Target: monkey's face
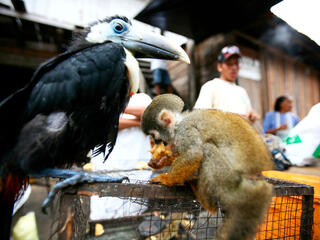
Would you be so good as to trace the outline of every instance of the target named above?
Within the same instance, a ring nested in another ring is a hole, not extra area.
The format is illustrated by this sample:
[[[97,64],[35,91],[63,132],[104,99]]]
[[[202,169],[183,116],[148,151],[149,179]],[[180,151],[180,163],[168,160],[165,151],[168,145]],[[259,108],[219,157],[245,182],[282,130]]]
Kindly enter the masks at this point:
[[[155,130],[149,130],[149,135],[156,141],[162,140],[160,139],[160,135],[159,131],[158,131],[154,129]]]
[[[178,96],[171,94],[162,94],[162,95],[155,97],[150,105],[147,107],[142,116],[141,124],[141,128],[145,134],[150,135],[156,140],[163,140],[164,142],[171,143],[174,138],[174,128],[177,122],[176,116],[182,112],[183,107],[184,103]]]
[[[149,133],[153,135],[155,140],[161,140],[168,143],[171,143],[174,137],[174,128],[177,121],[176,120],[176,113],[172,111],[166,109],[162,109],[158,115],[157,118],[157,128],[149,131]]]
[[[150,135],[155,142],[156,144],[160,144],[162,141],[165,145],[170,142],[171,142],[171,138],[169,133],[166,128],[159,129],[161,128],[157,128],[158,130],[155,129],[149,130],[148,134]]]

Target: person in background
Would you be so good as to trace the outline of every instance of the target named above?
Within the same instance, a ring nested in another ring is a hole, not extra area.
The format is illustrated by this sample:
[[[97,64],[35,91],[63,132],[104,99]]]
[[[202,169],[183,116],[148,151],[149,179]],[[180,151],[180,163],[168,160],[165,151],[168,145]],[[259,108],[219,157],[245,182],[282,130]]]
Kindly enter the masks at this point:
[[[287,135],[290,129],[297,125],[299,121],[299,117],[295,114],[291,112],[292,110],[292,106],[293,100],[290,96],[282,95],[284,96],[280,96],[276,99],[274,107],[274,111],[268,112],[266,114],[264,118],[263,125],[263,129],[264,133],[270,134],[274,134],[282,139]]]
[[[252,123],[261,118],[252,108],[250,100],[248,95],[245,89],[237,85],[236,86],[236,82],[240,68],[239,64],[239,60],[241,57],[241,53],[238,47],[233,45],[234,46],[225,46],[221,51],[218,56],[218,60],[217,69],[220,73],[220,77],[214,79],[207,82],[202,86],[197,100],[194,106],[195,109],[216,109],[228,112],[236,113],[241,115],[252,122]]]
[[[167,93],[173,93],[173,88],[171,82],[170,76],[168,71],[167,64],[166,60],[156,59],[152,59],[151,62],[151,69],[153,76],[153,82],[155,87],[155,91],[156,95],[160,95],[161,93],[161,87],[165,87]]]
[[[152,101],[151,97],[144,93],[137,93],[132,96],[129,101],[128,105],[125,110],[123,114],[121,114],[119,121],[119,130],[115,146],[112,152],[105,163],[103,154],[100,155],[91,159],[94,168],[101,170],[114,170],[133,169],[139,161],[147,161],[151,158],[151,154],[147,151],[151,149],[150,138],[144,134],[140,128],[140,123],[141,117],[143,113],[146,108]]]
[[[136,93],[130,99],[128,105],[119,120],[119,130],[115,146],[108,159],[104,162],[104,155],[102,154],[91,158],[92,167],[92,171],[103,170],[113,171],[122,176],[127,176],[131,180],[137,180],[148,181],[152,173],[149,171],[141,171],[140,168],[144,168],[152,157],[149,151],[151,148],[150,137],[145,135],[140,128],[140,121],[143,113],[147,106],[151,103],[152,99],[147,94],[141,93]],[[105,197],[91,196],[90,213],[90,219],[95,220],[114,218],[127,216],[143,211],[143,207],[138,204],[131,203],[129,200],[124,200],[114,197]]]

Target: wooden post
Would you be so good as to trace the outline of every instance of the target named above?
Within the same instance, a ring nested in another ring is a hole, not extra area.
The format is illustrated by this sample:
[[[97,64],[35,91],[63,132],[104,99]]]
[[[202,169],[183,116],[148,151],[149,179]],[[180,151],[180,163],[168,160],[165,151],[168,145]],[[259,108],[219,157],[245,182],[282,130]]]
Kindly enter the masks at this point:
[[[313,215],[314,210],[313,205],[313,195],[303,195],[302,198],[302,212],[301,216],[300,233],[300,239],[303,240],[310,240],[312,239],[312,235]]]
[[[194,45],[195,45],[193,41],[192,40],[188,40],[186,46],[186,50],[190,58],[191,63],[188,66],[188,82],[189,102],[189,103],[192,108],[195,103],[199,88],[198,90],[195,74],[195,59],[194,52],[195,50]]]
[[[78,195],[75,193],[65,191],[61,194],[60,203],[60,207],[59,211],[60,217],[59,216],[58,239],[61,240],[72,240],[85,239],[87,225],[89,217],[90,209],[90,198],[87,196]]]

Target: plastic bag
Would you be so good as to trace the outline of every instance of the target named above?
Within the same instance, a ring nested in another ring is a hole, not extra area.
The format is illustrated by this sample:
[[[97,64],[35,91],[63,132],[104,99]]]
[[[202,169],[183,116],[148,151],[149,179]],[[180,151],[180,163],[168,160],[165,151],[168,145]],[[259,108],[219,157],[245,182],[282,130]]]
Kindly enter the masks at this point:
[[[298,123],[294,128],[290,130],[288,136],[283,139],[285,146],[286,152],[285,150],[286,155],[292,164],[299,166],[312,165],[316,161],[320,161],[320,102],[312,107],[307,116]]]

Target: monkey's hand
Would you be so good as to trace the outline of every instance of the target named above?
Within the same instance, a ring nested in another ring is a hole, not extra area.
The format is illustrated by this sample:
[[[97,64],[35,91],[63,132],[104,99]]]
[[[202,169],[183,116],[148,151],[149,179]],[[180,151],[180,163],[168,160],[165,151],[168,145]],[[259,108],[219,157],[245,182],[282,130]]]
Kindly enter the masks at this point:
[[[185,183],[181,179],[173,176],[169,173],[162,173],[155,177],[153,177],[150,181],[150,183],[155,184],[159,183],[168,186],[173,186],[174,184],[181,183]]]
[[[172,153],[171,147],[170,145],[164,146],[163,142],[160,143],[162,144],[154,144],[154,145],[150,151],[152,155],[152,159],[149,161],[148,165],[153,168],[156,169],[160,169],[166,166],[170,166],[173,164],[172,163],[177,156],[177,154]]]
[[[172,156],[164,156],[159,159],[152,158],[148,163],[148,167],[149,166],[154,169],[160,169],[166,166],[171,166],[174,159],[174,157]]]

